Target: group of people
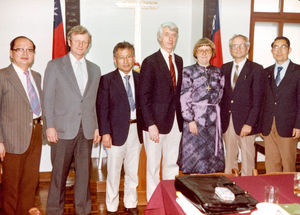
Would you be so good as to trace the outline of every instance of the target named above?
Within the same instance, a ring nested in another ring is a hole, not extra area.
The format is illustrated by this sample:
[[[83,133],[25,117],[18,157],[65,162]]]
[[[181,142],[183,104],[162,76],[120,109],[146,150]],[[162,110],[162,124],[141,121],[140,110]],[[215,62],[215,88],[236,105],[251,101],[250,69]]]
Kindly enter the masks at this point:
[[[42,138],[42,123],[51,146],[52,173],[47,203],[47,215],[63,214],[66,181],[72,159],[74,159],[76,174],[74,192],[76,214],[89,214],[91,210],[91,200],[89,190],[90,161],[92,144],[100,141],[107,149],[106,205],[108,214],[117,214],[119,202],[119,190],[121,170],[124,165],[124,205],[129,214],[138,214],[137,205],[138,168],[141,148],[144,142],[147,159],[147,200],[149,200],[160,180],[160,167],[162,179],[174,179],[180,170],[185,174],[220,172],[231,173],[232,168],[237,168],[239,147],[241,151],[242,163],[241,175],[250,175],[254,164],[254,142],[257,134],[262,133],[265,142],[266,164],[266,172],[295,171],[297,143],[300,136],[300,66],[292,62],[288,57],[291,51],[290,42],[287,37],[277,37],[270,47],[276,63],[264,70],[262,66],[247,59],[250,45],[247,36],[235,35],[228,41],[233,61],[225,64],[220,68],[210,65],[210,61],[216,52],[214,43],[205,37],[201,39],[194,45],[193,54],[197,63],[183,68],[183,59],[174,53],[178,35],[178,27],[172,22],[162,23],[157,33],[160,49],[143,60],[140,73],[133,70],[135,63],[134,46],[126,41],[117,43],[113,50],[113,59],[116,69],[108,74],[101,76],[99,67],[85,58],[85,54],[90,46],[92,37],[84,26],[75,26],[68,32],[67,39],[70,51],[66,56],[48,62],[41,91],[41,76],[31,69],[35,53],[35,46],[32,40],[23,36],[15,38],[10,45],[11,66],[0,70],[0,157],[3,169],[2,186],[3,197],[2,214],[27,214],[29,209],[34,206],[34,198],[38,180]],[[224,151],[222,138],[226,144]]]

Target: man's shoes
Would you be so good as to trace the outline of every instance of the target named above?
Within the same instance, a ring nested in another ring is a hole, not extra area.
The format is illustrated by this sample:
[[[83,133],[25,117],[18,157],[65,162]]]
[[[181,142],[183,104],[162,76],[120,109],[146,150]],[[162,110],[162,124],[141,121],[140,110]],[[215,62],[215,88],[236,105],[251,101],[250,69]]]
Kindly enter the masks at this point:
[[[107,215],[117,215],[117,211],[115,212],[107,211]]]
[[[137,208],[125,208],[125,211],[129,213],[131,215],[138,215],[138,212]]]

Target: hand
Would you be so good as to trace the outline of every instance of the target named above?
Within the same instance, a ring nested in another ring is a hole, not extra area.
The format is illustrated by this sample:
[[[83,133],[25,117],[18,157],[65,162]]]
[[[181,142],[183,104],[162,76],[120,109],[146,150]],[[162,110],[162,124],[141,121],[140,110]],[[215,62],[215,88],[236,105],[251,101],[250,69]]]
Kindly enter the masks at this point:
[[[252,126],[245,124],[244,124],[241,130],[240,135],[242,137],[246,136],[251,133],[252,129]]]
[[[156,125],[152,125],[148,127],[149,134],[150,140],[154,141],[155,143],[159,143],[159,133],[158,129]]]
[[[292,132],[293,139],[297,139],[300,138],[300,129],[294,128],[293,129],[293,134]]]
[[[58,139],[56,129],[54,128],[47,128],[46,131],[47,140],[52,143],[57,143]]]
[[[192,134],[197,135],[198,134],[198,130],[197,125],[195,121],[193,121],[188,124],[189,126],[189,130]]]
[[[6,153],[4,144],[1,142],[0,143],[0,159],[3,163],[4,160],[5,154]]]
[[[101,136],[99,134],[99,129],[95,129],[94,133],[93,144],[95,144],[100,142]]]
[[[112,139],[110,134],[104,134],[102,137],[102,143],[106,148],[110,148],[112,144]]]

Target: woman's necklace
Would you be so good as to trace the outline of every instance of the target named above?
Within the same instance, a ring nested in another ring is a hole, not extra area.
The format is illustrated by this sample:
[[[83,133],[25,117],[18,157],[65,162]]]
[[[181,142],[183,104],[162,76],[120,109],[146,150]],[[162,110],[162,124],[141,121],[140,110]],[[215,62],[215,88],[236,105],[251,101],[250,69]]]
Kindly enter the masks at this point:
[[[205,67],[205,75],[207,79],[207,85],[206,90],[209,91],[212,89],[210,85],[210,76],[209,76],[207,67]]]

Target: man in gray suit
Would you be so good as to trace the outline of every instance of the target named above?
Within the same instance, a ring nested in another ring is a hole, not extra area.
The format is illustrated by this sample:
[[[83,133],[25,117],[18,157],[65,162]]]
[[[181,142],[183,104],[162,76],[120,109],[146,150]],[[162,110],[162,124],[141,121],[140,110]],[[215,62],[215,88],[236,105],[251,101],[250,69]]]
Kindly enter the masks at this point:
[[[10,56],[12,64],[7,67],[0,70],[0,161],[2,161],[3,170],[2,187],[2,211],[0,214],[9,215],[21,215],[28,214],[28,210],[34,206],[35,191],[38,184],[39,168],[42,142],[41,107],[41,75],[30,68],[34,61],[35,49],[33,41],[28,38],[23,36],[19,36],[12,40],[10,44]]]
[[[64,208],[65,185],[72,159],[74,156],[76,173],[75,184],[75,206],[76,214],[89,214],[91,210],[91,202],[89,190],[90,162],[92,143],[96,143],[100,141],[95,106],[96,98],[100,77],[100,68],[93,63],[85,59],[85,54],[91,43],[91,36],[85,27],[79,26],[74,26],[68,33],[67,39],[70,47],[70,51],[67,55],[49,62],[45,71],[44,86],[43,90],[44,94],[44,100],[46,124],[46,133],[47,139],[51,144],[51,159],[53,167],[47,205],[47,215],[56,215],[63,214]]]

